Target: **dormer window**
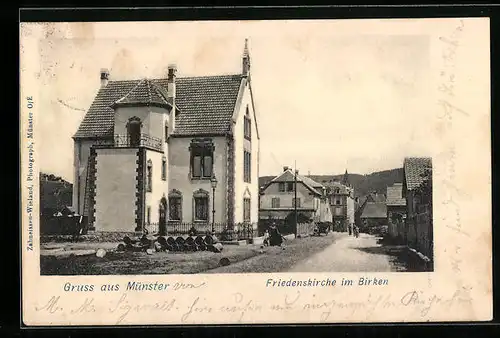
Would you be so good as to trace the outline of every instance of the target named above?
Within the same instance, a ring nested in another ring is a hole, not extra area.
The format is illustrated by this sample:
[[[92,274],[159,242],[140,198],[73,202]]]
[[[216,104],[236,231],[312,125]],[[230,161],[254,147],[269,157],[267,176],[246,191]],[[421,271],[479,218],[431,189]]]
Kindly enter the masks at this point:
[[[249,140],[251,140],[251,121],[249,109],[249,107],[247,104],[246,109],[246,110],[244,118],[244,137]]]

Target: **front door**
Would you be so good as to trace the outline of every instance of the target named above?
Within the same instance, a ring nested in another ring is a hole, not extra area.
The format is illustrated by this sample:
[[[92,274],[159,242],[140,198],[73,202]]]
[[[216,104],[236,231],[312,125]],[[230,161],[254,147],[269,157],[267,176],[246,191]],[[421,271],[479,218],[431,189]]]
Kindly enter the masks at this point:
[[[167,231],[167,202],[165,197],[163,197],[160,202],[159,211],[159,235],[161,236],[165,236]]]

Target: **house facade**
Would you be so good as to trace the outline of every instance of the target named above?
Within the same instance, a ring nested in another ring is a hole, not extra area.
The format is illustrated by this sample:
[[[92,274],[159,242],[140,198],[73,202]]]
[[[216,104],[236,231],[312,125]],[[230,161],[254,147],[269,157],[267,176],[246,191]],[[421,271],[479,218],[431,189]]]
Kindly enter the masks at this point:
[[[349,230],[347,229],[355,224],[355,203],[354,188],[350,186],[346,177],[347,171],[342,182],[334,181],[326,183],[329,203],[332,211],[332,220],[335,230],[344,232]]]
[[[326,189],[323,185],[297,173],[297,190],[295,193],[295,173],[288,167],[284,167],[283,172],[265,185],[261,190],[259,214],[259,219],[264,222],[268,220],[284,222],[295,214],[295,206],[297,209],[297,214],[302,216],[298,218],[306,218],[317,223],[331,221],[331,212],[326,194]]]
[[[143,231],[147,226],[156,223],[161,231],[171,224],[190,223],[202,227],[214,222],[223,223],[230,227],[242,222],[256,226],[258,219],[259,136],[252,91],[249,49],[245,40],[241,74],[191,77],[178,77],[176,65],[170,65],[164,78],[118,81],[109,81],[109,71],[101,71],[101,87],[74,137],[74,174],[73,207],[88,218],[89,229],[97,231]]]
[[[433,230],[432,207],[432,188],[427,193],[423,193],[422,188],[432,186],[432,159],[427,157],[412,157],[410,158],[405,158],[403,166],[403,186],[402,191],[403,197],[406,201],[406,219],[403,240],[409,247],[414,249],[433,261]]]
[[[400,241],[403,239],[404,229],[404,221],[406,217],[406,201],[403,197],[403,187],[402,183],[394,183],[393,185],[387,187],[387,197],[386,201],[387,209],[387,213],[388,235],[392,238]]]

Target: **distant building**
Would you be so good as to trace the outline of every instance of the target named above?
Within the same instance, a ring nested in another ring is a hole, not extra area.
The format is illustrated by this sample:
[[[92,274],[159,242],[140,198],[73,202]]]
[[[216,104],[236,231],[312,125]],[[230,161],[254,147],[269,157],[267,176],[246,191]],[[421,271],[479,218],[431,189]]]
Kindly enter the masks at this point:
[[[332,213],[332,221],[334,224],[334,229],[337,231],[348,231],[349,226],[353,226],[355,222],[355,205],[354,188],[348,183],[348,175],[347,170],[343,178],[342,182],[334,181],[326,182],[327,192]]]
[[[379,226],[387,224],[387,212],[386,199],[385,195],[377,193],[378,192],[374,191],[366,196],[362,201],[359,206],[356,212],[356,223],[361,230],[364,231],[371,227]]]
[[[404,232],[404,221],[406,214],[406,201],[403,197],[403,187],[402,183],[394,183],[393,185],[387,187],[387,197],[386,201],[387,209],[388,235],[394,239],[402,240]]]
[[[414,249],[426,256],[432,261],[433,259],[433,233],[432,210],[432,159],[425,157],[413,157],[409,158],[405,158],[403,168],[404,176],[402,194],[406,201],[406,209],[407,215],[403,240],[409,247]]]
[[[280,221],[284,222],[291,217],[294,216],[295,206],[297,206],[297,214],[303,219],[309,219],[315,222],[329,222],[332,218],[331,213],[326,194],[326,187],[319,183],[307,177],[297,173],[297,200],[295,200],[295,174],[291,168],[285,166],[282,173],[264,185],[261,191],[260,198],[259,219],[264,222],[267,220]]]

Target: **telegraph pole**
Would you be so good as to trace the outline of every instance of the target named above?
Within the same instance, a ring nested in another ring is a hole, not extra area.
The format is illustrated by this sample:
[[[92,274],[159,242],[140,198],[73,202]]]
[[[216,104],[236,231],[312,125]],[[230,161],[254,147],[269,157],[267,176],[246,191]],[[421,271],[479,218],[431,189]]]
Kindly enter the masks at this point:
[[[295,163],[294,186],[294,190],[295,204],[294,202],[295,226],[294,232],[295,234],[295,238],[297,238],[298,232],[298,223],[297,204],[297,179],[298,171],[296,168],[296,160]]]

